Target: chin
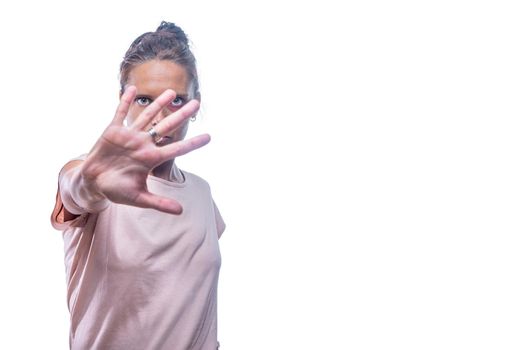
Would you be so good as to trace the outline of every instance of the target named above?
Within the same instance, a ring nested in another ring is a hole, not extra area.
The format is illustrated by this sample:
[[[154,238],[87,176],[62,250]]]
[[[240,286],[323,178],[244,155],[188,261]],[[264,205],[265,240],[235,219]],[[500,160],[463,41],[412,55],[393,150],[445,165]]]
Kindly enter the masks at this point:
[[[170,136],[164,136],[157,142],[156,143],[157,146],[164,146],[172,143],[176,141]]]

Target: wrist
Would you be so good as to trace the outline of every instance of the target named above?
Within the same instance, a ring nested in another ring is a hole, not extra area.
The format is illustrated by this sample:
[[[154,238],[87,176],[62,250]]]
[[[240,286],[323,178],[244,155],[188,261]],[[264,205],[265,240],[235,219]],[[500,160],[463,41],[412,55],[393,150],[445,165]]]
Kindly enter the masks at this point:
[[[83,167],[81,165],[67,171],[64,175],[64,180],[61,184],[64,188],[65,193],[63,196],[64,205],[74,214],[81,214],[87,212],[93,213],[102,211],[108,206],[109,202],[107,198],[101,193],[96,185],[96,182],[85,175],[83,171]]]

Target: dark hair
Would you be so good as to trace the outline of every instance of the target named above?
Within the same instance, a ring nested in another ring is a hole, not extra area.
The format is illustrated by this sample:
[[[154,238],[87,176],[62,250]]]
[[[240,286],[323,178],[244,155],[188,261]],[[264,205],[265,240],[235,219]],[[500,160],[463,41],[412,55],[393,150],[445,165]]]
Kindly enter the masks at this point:
[[[188,38],[182,29],[173,23],[162,21],[160,25],[155,32],[146,32],[135,39],[127,51],[120,66],[120,79],[121,91],[123,92],[128,79],[130,71],[135,67],[147,61],[155,59],[162,60],[169,60],[184,67],[188,75],[192,85],[193,98],[200,98],[199,84],[195,58],[189,47]]]

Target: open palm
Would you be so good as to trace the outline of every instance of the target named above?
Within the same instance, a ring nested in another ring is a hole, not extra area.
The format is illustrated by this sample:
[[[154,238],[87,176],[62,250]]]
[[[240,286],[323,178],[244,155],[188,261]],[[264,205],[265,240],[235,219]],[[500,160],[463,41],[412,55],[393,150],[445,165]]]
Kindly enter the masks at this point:
[[[127,127],[123,124],[136,94],[136,89],[131,86],[123,94],[114,118],[111,123],[105,130],[82,164],[82,175],[85,181],[90,184],[92,190],[113,202],[147,208],[152,208],[165,212],[176,214],[181,213],[182,207],[175,199],[163,197],[150,193],[147,188],[146,180],[152,169],[167,161],[201,147],[207,144],[210,140],[210,135],[204,134],[188,139],[160,146],[156,144],[150,134],[145,130],[158,112],[168,104],[177,95],[171,90],[167,90],[156,99]],[[178,128],[184,121],[196,113],[199,107],[198,101],[192,100],[177,111],[165,118],[155,126],[155,131],[160,135],[168,135]]]

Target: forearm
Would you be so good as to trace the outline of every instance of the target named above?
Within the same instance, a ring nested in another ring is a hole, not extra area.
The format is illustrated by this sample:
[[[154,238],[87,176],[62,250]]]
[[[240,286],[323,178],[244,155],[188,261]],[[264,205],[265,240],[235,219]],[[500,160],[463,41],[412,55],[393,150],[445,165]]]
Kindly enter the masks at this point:
[[[82,165],[80,164],[69,169],[65,168],[64,169],[60,176],[59,184],[62,201],[66,209],[72,214],[79,215],[86,213],[86,212],[93,213],[99,212],[106,208],[109,202],[103,195],[96,190],[96,186],[85,178],[82,173]]]

